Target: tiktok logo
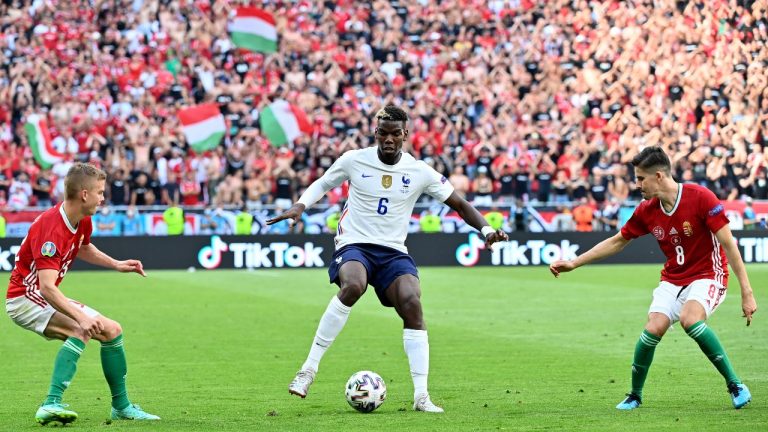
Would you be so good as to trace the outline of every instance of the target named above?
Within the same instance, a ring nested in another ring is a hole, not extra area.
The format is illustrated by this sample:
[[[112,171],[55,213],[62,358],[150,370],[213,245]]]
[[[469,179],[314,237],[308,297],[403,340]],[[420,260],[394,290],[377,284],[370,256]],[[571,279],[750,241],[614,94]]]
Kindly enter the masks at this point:
[[[472,266],[476,265],[480,256],[479,250],[485,249],[485,240],[476,233],[469,233],[468,242],[460,245],[456,250],[456,259],[462,266]]]
[[[219,236],[215,235],[211,237],[211,245],[201,248],[198,254],[198,260],[201,266],[207,269],[215,269],[221,264],[222,253],[228,251],[228,247],[226,243],[222,241]]]

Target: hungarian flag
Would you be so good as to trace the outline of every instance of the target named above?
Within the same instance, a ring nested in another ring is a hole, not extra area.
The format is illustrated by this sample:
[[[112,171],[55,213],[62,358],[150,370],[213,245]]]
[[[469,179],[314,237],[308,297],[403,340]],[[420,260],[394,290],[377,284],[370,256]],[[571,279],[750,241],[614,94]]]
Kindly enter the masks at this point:
[[[273,146],[279,146],[291,142],[303,133],[310,134],[312,131],[312,126],[308,120],[306,114],[298,107],[290,104],[284,100],[276,100],[260,113],[260,125],[262,130]]]
[[[220,112],[218,105],[210,103],[196,106],[178,111],[178,117],[182,125],[182,129],[189,145],[197,152],[202,152],[214,148],[218,146],[226,131],[226,127],[223,115]]]
[[[236,9],[236,14],[233,19],[229,24],[229,30],[230,36],[233,42],[237,47],[246,49],[254,52],[273,53],[277,51],[277,32],[273,15],[266,11],[255,7],[240,7]]]
[[[44,116],[33,114],[27,117],[25,128],[34,157],[38,164],[44,169],[48,169],[54,164],[64,159],[64,155],[60,153],[53,147],[51,136]]]

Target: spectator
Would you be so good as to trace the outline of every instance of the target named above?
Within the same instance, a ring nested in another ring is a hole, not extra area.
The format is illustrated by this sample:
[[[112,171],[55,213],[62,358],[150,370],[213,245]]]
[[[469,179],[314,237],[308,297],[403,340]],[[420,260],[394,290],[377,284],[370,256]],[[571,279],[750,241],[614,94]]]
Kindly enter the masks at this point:
[[[497,208],[493,207],[489,212],[484,215],[485,218],[490,226],[495,230],[504,229],[504,224],[505,220],[504,216]]]
[[[124,216],[120,219],[121,231],[123,236],[140,236],[146,234],[144,219],[134,207],[129,207],[126,211]]]
[[[180,235],[184,233],[185,225],[185,219],[183,210],[179,207],[171,204],[163,213],[163,221],[165,222],[167,235]]]
[[[463,167],[457,164],[454,168],[449,178],[449,180],[454,187],[455,192],[465,199],[471,188],[471,183],[469,178],[465,175]]]
[[[46,169],[47,170],[41,170],[38,174],[32,186],[34,196],[36,201],[35,206],[47,208],[53,205],[51,194],[53,181],[51,171]]]
[[[442,231],[442,224],[440,216],[432,213],[428,208],[420,217],[419,224],[421,232],[426,233],[437,233]]]
[[[221,207],[214,208],[216,209],[209,208],[205,209],[201,219],[201,233],[204,234],[230,235],[235,232],[229,219]]]
[[[386,102],[384,93],[412,107],[418,117],[413,126],[412,154],[424,157],[451,174],[458,165],[473,179],[482,165],[491,181],[501,180],[497,158],[514,162],[516,197],[565,201],[566,190],[556,188],[558,174],[541,165],[545,153],[571,183],[571,201],[588,196],[590,175],[603,175],[610,198],[639,200],[624,165],[642,146],[661,145],[671,154],[676,177],[707,185],[723,198],[745,196],[768,199],[764,150],[768,142],[768,49],[764,2],[750,1],[701,6],[703,2],[607,2],[555,1],[474,2],[472,8],[457,0],[409,2],[402,15],[394,2],[373,2],[365,17],[358,16],[359,2],[338,2],[331,11],[323,2],[266,2],[264,7],[278,18],[279,51],[266,56],[234,50],[224,31],[233,5],[217,0],[198,8],[147,0],[122,9],[106,6],[109,13],[81,13],[81,2],[5,2],[0,8],[3,17],[17,17],[6,31],[3,56],[12,60],[2,74],[7,84],[0,87],[0,140],[5,147],[0,160],[0,191],[23,166],[29,150],[23,124],[29,114],[45,114],[56,148],[66,153],[68,160],[53,167],[53,178],[62,178],[72,160],[96,153],[110,174],[110,183],[124,181],[115,175],[121,168],[139,183],[136,172],[144,172],[151,195],[128,193],[130,203],[154,204],[172,172],[194,171],[204,199],[223,204],[256,203],[248,188],[243,198],[243,179],[260,178],[261,203],[274,200],[277,165],[285,158],[294,173],[292,194],[319,176],[345,150],[369,145],[372,131],[367,119]],[[229,126],[221,145],[205,155],[186,156],[176,114],[179,107],[217,101]],[[258,125],[259,110],[279,96],[309,113],[314,133],[286,146],[288,157],[270,147]],[[62,23],[64,44],[44,37],[50,23]],[[54,201],[61,199],[63,188],[58,181],[53,191]],[[555,176],[549,195],[545,185]],[[57,81],[39,79],[56,75]]]
[[[131,201],[131,197],[130,188],[124,170],[118,169],[111,180],[109,187],[109,202],[113,205],[128,205]]]
[[[93,236],[120,236],[121,232],[121,226],[120,215],[113,212],[111,208],[107,206],[103,206],[93,217],[92,223],[93,225]]]
[[[753,230],[756,228],[757,224],[756,214],[752,205],[752,200],[753,201],[751,197],[746,197],[744,200],[746,206],[742,213],[743,222],[745,230]]]
[[[10,183],[9,192],[8,204],[12,209],[19,210],[29,206],[31,197],[33,193],[32,186],[30,185],[28,175],[23,172],[17,175],[15,179]]]
[[[181,203],[186,206],[197,206],[200,202],[201,186],[195,178],[195,173],[191,171],[186,171],[184,174],[184,179],[179,186],[179,192],[181,196]]]
[[[581,198],[578,206],[573,209],[573,219],[576,225],[576,231],[583,232],[590,232],[593,230],[594,210],[589,204],[586,198]]]
[[[135,181],[135,185],[132,187],[130,205],[133,206],[142,206],[154,204],[154,194],[151,188],[147,187],[147,175],[143,172],[138,174]]]
[[[235,235],[250,235],[252,232],[254,216],[248,211],[248,207],[243,206],[240,211],[235,217]]]
[[[168,180],[163,187],[162,191],[161,204],[169,206],[178,206],[181,202],[181,189],[177,179],[177,174],[171,170],[168,175]]]
[[[482,165],[477,168],[477,176],[472,183],[472,189],[474,193],[473,205],[477,207],[490,207],[493,202],[493,198],[492,194],[493,190],[493,182],[488,176],[488,169]]]

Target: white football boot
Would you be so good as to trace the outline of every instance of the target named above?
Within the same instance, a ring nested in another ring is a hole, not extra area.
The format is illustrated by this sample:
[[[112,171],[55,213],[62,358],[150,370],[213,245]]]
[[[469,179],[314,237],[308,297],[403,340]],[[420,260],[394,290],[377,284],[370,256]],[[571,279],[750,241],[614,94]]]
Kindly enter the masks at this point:
[[[434,413],[444,413],[443,408],[437,406],[431,401],[428,393],[422,393],[416,397],[414,402],[413,409],[417,411],[427,412]]]
[[[316,372],[313,368],[309,368],[302,370],[298,371],[295,377],[289,385],[289,393],[296,395],[302,398],[305,398],[308,392],[309,387],[313,382],[315,378]]]

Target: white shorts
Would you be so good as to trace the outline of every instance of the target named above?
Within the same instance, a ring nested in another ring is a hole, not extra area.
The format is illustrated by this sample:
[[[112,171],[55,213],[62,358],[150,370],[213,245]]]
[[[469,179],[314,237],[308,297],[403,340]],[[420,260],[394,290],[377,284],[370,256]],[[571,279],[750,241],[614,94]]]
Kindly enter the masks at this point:
[[[41,300],[32,301],[27,297],[24,295],[6,300],[6,312],[15,323],[23,328],[34,332],[50,340],[44,333],[52,316],[57,311],[49,304]],[[80,309],[87,315],[93,318],[101,315],[99,312],[83,304],[71,299],[68,299],[71,305]]]
[[[678,322],[683,305],[688,301],[697,301],[705,308],[707,319],[724,300],[726,296],[726,288],[717,281],[709,279],[703,279],[694,281],[686,287],[679,286],[663,281],[660,284],[653,292],[653,300],[649,309],[649,314],[654,312],[663,314],[670,318],[671,324]]]

